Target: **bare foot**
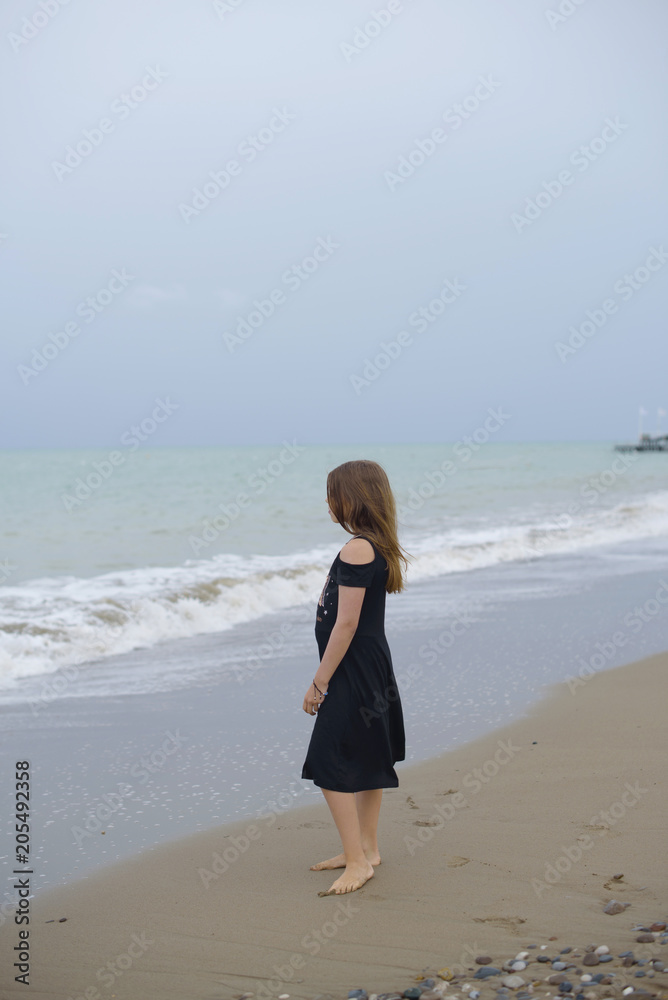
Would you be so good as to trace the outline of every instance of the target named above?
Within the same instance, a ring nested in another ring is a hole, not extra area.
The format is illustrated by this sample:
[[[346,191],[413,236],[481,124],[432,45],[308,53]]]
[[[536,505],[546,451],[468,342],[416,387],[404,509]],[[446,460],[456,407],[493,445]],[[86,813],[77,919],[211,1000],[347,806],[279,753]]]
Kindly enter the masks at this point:
[[[332,894],[341,894],[354,891],[358,889],[366,883],[374,874],[373,866],[368,862],[362,863],[347,865],[343,873],[332,885],[329,890],[319,892],[318,896],[326,896]]]
[[[343,853],[311,866],[310,869],[315,871],[324,870],[329,870],[346,867],[345,855]],[[367,852],[365,849],[365,854],[370,864],[375,867],[381,863],[381,859],[378,850]]]

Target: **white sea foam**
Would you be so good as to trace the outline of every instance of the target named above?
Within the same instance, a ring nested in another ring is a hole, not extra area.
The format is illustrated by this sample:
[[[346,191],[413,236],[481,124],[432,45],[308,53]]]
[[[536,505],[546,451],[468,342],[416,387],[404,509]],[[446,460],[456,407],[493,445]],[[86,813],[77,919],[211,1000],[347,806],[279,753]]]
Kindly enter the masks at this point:
[[[134,569],[85,579],[74,577],[44,578],[2,588],[2,610],[0,620],[0,688],[15,692],[20,679],[53,672],[64,666],[100,662],[104,658],[168,640],[225,630],[282,609],[315,602],[336,549],[320,547],[288,556],[241,556],[226,554],[176,567]],[[588,510],[570,518],[559,515],[538,520],[514,516],[515,523],[448,528],[427,533],[415,527],[406,533],[404,543],[413,556],[409,571],[409,582],[498,564],[665,534],[668,530],[668,492],[658,492],[626,501],[606,510]]]

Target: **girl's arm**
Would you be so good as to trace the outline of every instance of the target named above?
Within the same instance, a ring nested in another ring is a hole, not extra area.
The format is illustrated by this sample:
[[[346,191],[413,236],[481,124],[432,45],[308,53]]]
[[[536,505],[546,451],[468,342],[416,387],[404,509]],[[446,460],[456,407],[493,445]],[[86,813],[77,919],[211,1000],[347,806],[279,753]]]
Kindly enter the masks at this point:
[[[327,688],[330,680],[346,652],[351,642],[357,628],[362,605],[366,589],[362,587],[353,587],[339,586],[337,618],[330,634],[324,654],[315,675],[315,681],[318,687],[324,692]]]
[[[319,704],[324,703],[324,696],[332,676],[346,653],[358,626],[361,609],[366,591],[366,587],[352,587],[339,585],[337,618],[330,634],[324,654],[314,677],[315,683],[323,695],[317,695],[312,684],[304,698],[303,709],[309,714],[314,714]],[[364,539],[352,539],[341,550],[342,561],[358,565],[370,563],[374,557],[373,547]]]

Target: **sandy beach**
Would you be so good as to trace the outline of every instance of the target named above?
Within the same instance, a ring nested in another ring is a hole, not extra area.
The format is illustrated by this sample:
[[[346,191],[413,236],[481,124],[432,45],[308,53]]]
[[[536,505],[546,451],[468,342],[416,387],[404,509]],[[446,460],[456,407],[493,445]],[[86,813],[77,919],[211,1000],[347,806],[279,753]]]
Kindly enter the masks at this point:
[[[497,966],[531,945],[551,956],[563,948],[607,944],[613,954],[639,947],[633,928],[667,919],[668,881],[665,865],[666,798],[663,783],[666,737],[664,692],[668,653],[558,686],[522,719],[458,749],[401,771],[399,788],[385,791],[380,830],[382,861],[366,887],[345,897],[316,895],[333,881],[331,872],[309,872],[309,865],[339,851],[337,836],[324,802],[282,813],[280,801],[257,818],[164,844],[71,884],[50,890],[30,902],[30,996],[37,1000],[75,997],[141,1000],[280,996],[310,998],[325,993],[344,998],[353,987],[386,994],[415,986],[415,978],[447,968],[465,978],[449,983],[447,996],[466,996],[456,986],[476,969],[475,957],[488,955]],[[3,998],[27,995],[8,967],[19,929],[8,919],[3,928]],[[668,978],[654,971],[643,988],[668,996]],[[668,956],[660,934],[654,932],[649,957]],[[611,898],[630,905],[615,916],[602,911]],[[544,981],[552,967],[534,963],[532,977]],[[621,988],[599,985],[591,996],[615,995]],[[482,982],[482,996],[494,994],[490,983]],[[559,986],[542,986],[536,992],[558,992]]]
[[[238,0],[156,3],[6,2],[6,203],[0,222],[6,293],[0,463],[0,818],[0,1000],[668,1000],[668,683],[668,388],[664,370],[668,251],[659,225],[668,208],[662,162],[668,3],[521,2],[272,4]],[[328,793],[351,788],[371,793],[356,802],[368,857],[351,893],[330,893],[345,868],[311,870],[342,853],[338,817],[354,879],[355,802]]]

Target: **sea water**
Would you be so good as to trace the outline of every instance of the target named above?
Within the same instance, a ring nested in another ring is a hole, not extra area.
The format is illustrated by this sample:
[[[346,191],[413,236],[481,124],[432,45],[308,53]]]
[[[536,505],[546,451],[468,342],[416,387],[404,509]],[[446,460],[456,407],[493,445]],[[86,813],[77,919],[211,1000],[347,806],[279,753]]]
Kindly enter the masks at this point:
[[[459,573],[459,593],[466,595],[466,574],[478,568],[537,559],[557,553],[585,553],[613,543],[663,537],[668,529],[668,453],[616,453],[611,443],[498,443],[483,437],[442,445],[305,446],[293,439],[271,447],[147,448],[134,441],[122,449],[1,451],[2,517],[0,524],[0,704],[25,699],[25,681],[73,666],[93,680],[96,694],[142,691],[142,655],[133,657],[133,672],[104,670],[119,655],[206,633],[220,633],[280,611],[314,605],[332,559],[349,536],[327,516],[326,472],[353,457],[378,460],[388,472],[397,501],[401,542],[411,556],[408,582]],[[170,668],[150,677],[151,690],[185,684],[198,664],[177,660]]]

